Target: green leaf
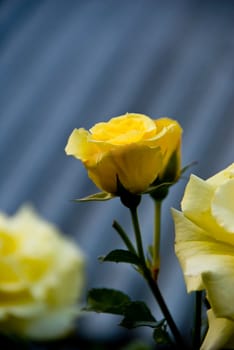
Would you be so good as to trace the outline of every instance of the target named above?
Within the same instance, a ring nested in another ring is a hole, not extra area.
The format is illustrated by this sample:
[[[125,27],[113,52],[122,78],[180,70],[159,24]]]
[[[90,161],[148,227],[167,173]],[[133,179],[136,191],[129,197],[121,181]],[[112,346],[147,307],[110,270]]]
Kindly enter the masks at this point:
[[[127,305],[131,302],[130,298],[127,295],[120,291],[112,289],[103,288],[99,289],[100,288],[93,288],[95,289],[91,289],[88,293],[87,300],[87,306],[83,309],[86,311],[90,311],[108,313],[119,315],[124,315],[125,309]]]
[[[83,198],[79,199],[74,199],[75,202],[79,202],[94,201],[106,201],[111,199],[115,197],[114,195],[106,192],[98,192],[100,193],[93,194]]]
[[[147,326],[152,327],[154,328],[158,326],[158,323],[153,316],[145,303],[140,301],[134,301],[127,305],[124,312],[124,318],[121,322],[120,325],[124,327],[129,329],[134,328],[141,326]]]
[[[142,263],[141,262],[138,256],[132,252],[125,250],[119,249],[117,249],[110,252],[110,253],[103,257],[98,258],[102,261],[106,261],[120,263],[118,262],[127,263],[133,264],[138,266]]]

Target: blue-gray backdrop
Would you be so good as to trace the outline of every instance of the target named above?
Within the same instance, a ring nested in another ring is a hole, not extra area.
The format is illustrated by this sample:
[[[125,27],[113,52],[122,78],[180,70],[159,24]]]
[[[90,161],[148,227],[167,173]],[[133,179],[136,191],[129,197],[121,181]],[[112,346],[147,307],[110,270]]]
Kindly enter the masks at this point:
[[[122,289],[134,298],[146,299],[158,317],[160,313],[147,289],[136,273],[127,266],[97,263],[97,257],[122,244],[111,227],[112,219],[118,219],[127,230],[131,230],[128,213],[121,206],[118,199],[105,203],[76,204],[69,200],[97,192],[79,161],[65,155],[64,150],[68,136],[75,127],[89,128],[95,123],[126,112],[144,113],[154,118],[166,115],[178,120],[183,128],[183,165],[195,160],[199,163],[191,170],[205,179],[233,162],[234,140],[233,133],[234,97],[234,1],[151,0],[1,0],[0,5],[0,209],[11,214],[24,202],[31,202],[44,217],[57,224],[64,233],[73,237],[82,248],[87,256],[87,281],[86,288],[104,286]],[[172,189],[164,206],[162,248],[162,267],[159,283],[173,315],[182,331],[188,334],[192,297],[187,296],[181,271],[173,250],[174,232],[169,210],[172,205],[178,209],[186,179]],[[116,317],[91,314],[78,321],[78,332],[92,338],[106,338],[120,335]],[[146,244],[150,243],[152,235],[152,203],[143,200],[140,210],[141,222]]]

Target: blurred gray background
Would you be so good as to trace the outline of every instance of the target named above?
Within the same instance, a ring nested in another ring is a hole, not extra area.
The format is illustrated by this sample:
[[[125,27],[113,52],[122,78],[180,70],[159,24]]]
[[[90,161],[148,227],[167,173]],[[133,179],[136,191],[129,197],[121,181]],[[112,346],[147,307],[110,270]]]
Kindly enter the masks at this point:
[[[64,150],[68,137],[75,127],[90,128],[93,124],[127,112],[145,113],[155,119],[165,115],[178,120],[183,128],[183,165],[198,160],[197,165],[190,170],[205,179],[233,162],[234,141],[234,1],[176,0],[1,0],[0,6],[0,209],[12,215],[22,203],[29,202],[47,219],[57,224],[64,233],[74,238],[87,255],[87,277],[86,290],[92,287],[111,287],[121,289],[136,299],[144,299],[151,305],[153,313],[160,319],[160,313],[144,283],[129,266],[97,263],[97,257],[123,245],[111,226],[113,219],[117,220],[131,233],[130,215],[120,204],[118,199],[103,203],[88,203],[76,204],[70,200],[97,192],[79,161],[65,155]],[[182,332],[189,336],[192,297],[186,294],[182,274],[173,250],[174,232],[169,210],[171,206],[178,208],[187,178],[175,186],[164,204],[162,246],[162,266],[159,283],[171,311]],[[119,337],[122,333],[116,317],[92,314],[78,320],[78,333],[94,339]],[[153,225],[153,207],[151,201],[144,198],[140,207],[140,218],[146,247],[151,242]]]

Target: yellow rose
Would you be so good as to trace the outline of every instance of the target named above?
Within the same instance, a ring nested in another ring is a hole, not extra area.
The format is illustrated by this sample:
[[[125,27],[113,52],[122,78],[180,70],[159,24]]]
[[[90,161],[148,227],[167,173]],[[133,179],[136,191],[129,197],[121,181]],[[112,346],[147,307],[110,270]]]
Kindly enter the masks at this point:
[[[225,323],[234,331],[234,236],[234,163],[224,170],[205,181],[193,175],[192,174],[186,188],[182,203],[182,212],[173,210],[173,214],[176,232],[176,237],[175,250],[183,270],[188,292],[192,291],[205,289],[214,315],[210,324],[210,329],[207,336],[217,331],[220,343],[225,344],[229,339],[225,339],[227,332],[220,333],[217,326]],[[202,349],[219,349],[209,336],[206,340]]]
[[[157,120],[153,120],[146,115],[129,113],[111,119],[107,122],[98,123],[88,131],[82,128],[74,130],[70,136],[65,149],[66,153],[80,159],[88,171],[88,174],[97,187],[108,193],[117,194],[117,176],[123,186],[130,192],[136,194],[141,193],[147,189],[157,178],[162,178],[168,168],[168,164],[172,156],[175,155],[177,162],[174,177],[178,177],[180,170],[180,149],[182,129],[177,122],[168,118],[162,118]]]
[[[82,291],[84,279],[84,256],[77,246],[63,237],[56,227],[40,218],[30,207],[22,207],[14,216],[9,217],[0,212],[0,330],[5,331],[34,339],[47,339],[60,337],[69,332],[74,325],[74,321],[79,311],[77,303]]]

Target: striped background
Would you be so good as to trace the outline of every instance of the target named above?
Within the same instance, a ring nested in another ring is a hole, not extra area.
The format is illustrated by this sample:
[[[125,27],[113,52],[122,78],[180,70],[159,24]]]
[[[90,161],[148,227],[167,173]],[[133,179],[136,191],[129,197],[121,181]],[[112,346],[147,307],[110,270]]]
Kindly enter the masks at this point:
[[[121,207],[118,199],[105,203],[74,204],[71,200],[97,191],[78,161],[65,155],[64,150],[68,137],[75,126],[89,128],[95,123],[126,112],[135,112],[147,114],[154,118],[166,115],[178,120],[183,127],[183,165],[197,159],[198,164],[191,170],[203,178],[208,177],[233,162],[234,142],[234,1],[157,0],[1,0],[0,6],[0,209],[12,214],[24,202],[31,202],[45,218],[56,223],[65,233],[73,237],[83,249],[87,257],[87,288],[101,286],[118,288],[130,293],[133,298],[145,298],[154,309],[154,313],[160,317],[150,294],[136,273],[127,266],[97,263],[97,257],[123,245],[111,227],[113,219],[118,219],[125,228],[131,230],[128,213]],[[172,205],[178,208],[186,181],[181,181],[171,192],[164,206],[162,249],[162,266],[160,284],[171,311],[183,332],[188,332],[189,307],[192,299],[186,293],[181,272],[173,251],[174,234],[169,209]],[[79,333],[92,338],[108,338],[122,334],[115,317],[92,314],[79,321]],[[143,200],[140,210],[141,222],[146,244],[150,244],[152,232],[152,203]]]

